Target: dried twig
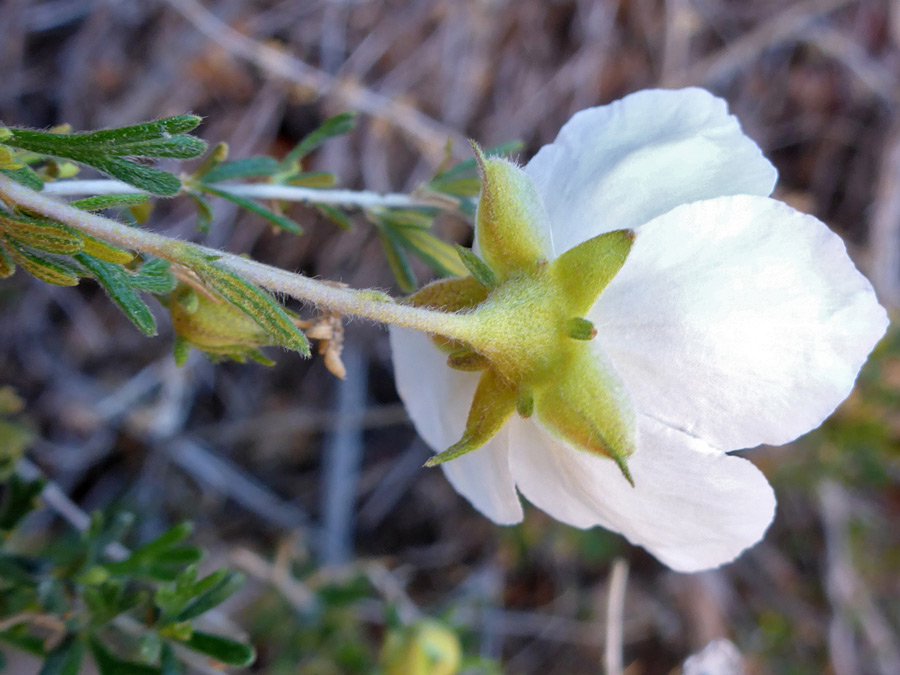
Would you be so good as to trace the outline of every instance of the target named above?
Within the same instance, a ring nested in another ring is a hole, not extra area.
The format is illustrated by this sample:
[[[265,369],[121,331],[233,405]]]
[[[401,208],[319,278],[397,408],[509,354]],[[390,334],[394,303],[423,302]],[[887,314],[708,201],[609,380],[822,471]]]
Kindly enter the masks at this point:
[[[227,25],[194,0],[166,0],[168,4],[182,14],[201,32],[227,51],[251,62],[269,73],[282,77],[320,96],[333,97],[343,105],[367,114],[402,129],[418,141],[422,150],[437,163],[444,155],[447,139],[453,139],[455,148],[463,148],[467,146],[465,137],[408,105],[371,91],[357,83],[347,80],[338,80],[286,53],[267,45],[259,43]]]
[[[628,562],[622,558],[617,558],[613,563],[610,574],[606,618],[606,632],[604,650],[604,658],[606,675],[622,675],[623,618],[626,589],[629,569]]]

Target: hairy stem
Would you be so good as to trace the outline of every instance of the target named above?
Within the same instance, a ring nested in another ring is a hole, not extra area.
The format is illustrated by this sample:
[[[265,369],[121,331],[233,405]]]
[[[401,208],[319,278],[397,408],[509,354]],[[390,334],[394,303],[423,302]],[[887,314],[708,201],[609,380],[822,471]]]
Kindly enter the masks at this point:
[[[129,227],[113,220],[75,208],[27,188],[0,174],[0,197],[7,201],[71,226],[114,245],[154,255],[178,264],[189,266],[182,257],[186,246],[207,256],[214,256],[217,264],[250,282],[274,292],[287,294],[295,298],[344,315],[351,315],[465,341],[472,339],[471,324],[464,315],[435,311],[393,303],[379,292],[343,288],[267,265],[233,254],[175,240],[143,229]]]
[[[237,183],[238,184],[215,185],[216,189],[241,197],[257,199],[272,199],[282,201],[351,206],[361,208],[383,207],[394,208],[409,208],[440,205],[444,203],[438,199],[418,198],[403,193],[392,193],[382,194],[365,190],[361,191],[337,189],[320,189],[295,186],[260,183]],[[64,180],[45,184],[43,193],[61,195],[145,194],[142,190],[117,180],[103,179],[93,180]]]

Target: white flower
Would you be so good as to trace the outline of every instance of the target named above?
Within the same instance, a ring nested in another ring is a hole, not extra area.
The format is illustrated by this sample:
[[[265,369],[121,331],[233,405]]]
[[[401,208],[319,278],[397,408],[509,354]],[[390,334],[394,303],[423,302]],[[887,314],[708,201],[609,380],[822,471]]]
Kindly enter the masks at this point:
[[[637,236],[625,263],[586,315],[599,333],[590,344],[621,378],[635,412],[636,442],[628,462],[633,488],[610,459],[576,449],[547,430],[538,419],[513,416],[485,446],[441,465],[452,485],[484,514],[499,524],[517,523],[524,517],[518,493],[557,519],[581,529],[599,525],[620,533],[677,571],[698,571],[728,562],[762,538],[773,517],[776,499],[766,479],[749,461],[726,453],[758,444],[785,444],[820,424],[850,392],[860,368],[889,323],[870,286],[849,259],[842,241],[819,221],[770,198],[777,172],[727,112],[725,102],[700,89],[639,91],[613,104],[578,112],[523,170],[535,183],[551,231],[543,234],[555,257],[602,232],[633,229]],[[448,368],[446,357],[425,334],[394,328],[390,329],[398,389],[419,433],[435,451],[445,450],[462,436],[480,375]]]

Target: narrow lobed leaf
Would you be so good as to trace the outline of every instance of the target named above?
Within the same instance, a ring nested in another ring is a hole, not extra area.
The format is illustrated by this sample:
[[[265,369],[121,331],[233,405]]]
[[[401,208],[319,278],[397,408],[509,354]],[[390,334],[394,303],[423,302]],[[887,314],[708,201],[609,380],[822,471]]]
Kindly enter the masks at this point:
[[[475,280],[484,287],[489,290],[497,287],[497,277],[487,264],[483,261],[470,249],[457,245],[456,250],[460,259]]]
[[[378,229],[384,252],[390,267],[401,290],[405,293],[411,293],[415,291],[418,284],[407,255],[402,246],[402,241],[393,228],[382,227]]]
[[[194,630],[189,639],[184,644],[189,648],[207,655],[227,665],[243,667],[251,665],[255,659],[255,651],[252,646],[224,637]]]
[[[282,164],[289,167],[299,163],[301,159],[331,138],[347,133],[355,127],[355,112],[344,112],[328,119],[320,126],[301,140],[288,154]]]
[[[80,272],[65,263],[60,259],[49,257],[49,255],[28,249],[7,236],[0,235],[5,243],[7,249],[14,261],[30,274],[35,277],[50,284],[64,286],[76,286],[79,282]]]
[[[129,263],[134,260],[135,256],[133,252],[119,248],[87,234],[82,233],[83,243],[82,252],[87,254],[95,258],[111,263],[123,265]]]
[[[309,356],[309,343],[305,336],[291,320],[281,305],[268,293],[236,275],[209,262],[193,267],[201,279],[231,304],[238,308],[262,327],[283,347],[299,352],[303,356]]]
[[[0,230],[24,245],[50,253],[65,255],[71,255],[81,250],[83,245],[83,238],[78,232],[71,228],[53,221],[17,216],[5,216],[0,212]]]
[[[112,194],[108,195],[99,195],[71,201],[68,205],[86,211],[98,211],[120,207],[126,207],[144,203],[149,199],[149,195],[137,194]]]
[[[148,336],[155,336],[157,333],[155,320],[151,311],[130,285],[127,273],[118,265],[103,261],[84,253],[75,255],[76,260],[82,265],[87,268],[113,301],[123,312],[130,321],[144,334]]]
[[[267,220],[276,226],[298,235],[304,232],[301,227],[288,218],[275,213],[255,202],[249,199],[232,194],[224,190],[220,190],[207,185],[204,185],[201,189],[205,192],[224,198],[253,213]]]
[[[37,191],[42,191],[44,183],[38,174],[28,166],[23,166],[15,169],[8,169],[0,168],[0,173],[28,188]]]
[[[171,292],[175,288],[176,282],[174,275],[169,271],[170,263],[160,258],[149,258],[136,271],[129,273],[129,285],[135,289],[149,292],[154,294],[161,295]]]

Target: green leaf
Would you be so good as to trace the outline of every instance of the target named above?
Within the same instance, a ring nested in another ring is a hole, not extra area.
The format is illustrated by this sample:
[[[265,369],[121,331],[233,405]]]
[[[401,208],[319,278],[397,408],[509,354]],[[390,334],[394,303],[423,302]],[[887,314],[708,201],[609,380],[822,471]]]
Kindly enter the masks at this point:
[[[111,653],[94,635],[90,637],[90,646],[95,662],[100,675],[160,675],[160,669],[146,664],[123,660]]]
[[[21,216],[13,217],[0,214],[0,228],[21,244],[50,253],[68,255],[75,253],[82,249],[83,239],[78,232],[69,227],[48,220],[31,218]]]
[[[86,254],[77,254],[75,257],[78,262],[88,269],[97,281],[102,286],[114,303],[118,305],[129,320],[143,333],[148,336],[153,336],[157,334],[156,325],[153,315],[148,307],[130,285],[129,275],[120,266],[102,261]]]
[[[123,127],[89,132],[85,135],[92,136],[95,140],[105,143],[139,142],[158,138],[170,135],[185,133],[194,129],[202,122],[202,118],[195,115],[186,114],[164,118],[159,120]]]
[[[27,166],[23,166],[15,169],[0,169],[0,173],[19,183],[24,186],[36,191],[42,191],[44,183],[37,173]]]
[[[176,280],[169,270],[170,262],[160,258],[151,258],[143,263],[137,270],[129,274],[128,283],[132,288],[160,295],[171,292],[175,288]]]
[[[300,160],[329,139],[347,133],[355,127],[355,112],[345,112],[332,117],[325,121],[322,125],[302,139],[288,154],[282,164],[288,168],[299,164]]]
[[[202,140],[182,134],[180,130],[191,130],[199,123],[200,117],[184,115],[153,122],[115,129],[73,134],[64,134],[23,129],[10,129],[12,136],[5,141],[7,145],[43,155],[66,158],[90,166],[141,189],[158,195],[174,195],[181,189],[181,182],[176,176],[122,158],[153,158],[166,157],[183,159],[197,156],[203,152],[206,146]]]
[[[456,250],[453,246],[439,239],[429,232],[418,228],[403,228],[402,233],[404,245],[438,273],[444,276],[466,276],[467,268],[462,263]]]
[[[31,445],[35,438],[34,432],[25,425],[15,422],[8,422],[0,419],[0,481],[5,481],[15,470],[26,449]]]
[[[92,236],[84,233],[80,233],[83,240],[82,254],[83,253],[106,262],[122,265],[130,263],[135,257],[134,253],[124,249],[114,246]]]
[[[74,636],[69,636],[48,655],[38,675],[78,675],[85,650],[83,642]]]
[[[127,160],[116,158],[97,157],[87,160],[76,160],[89,165],[111,176],[145,191],[162,196],[173,196],[181,190],[182,184],[179,178],[163,171],[143,166]]]
[[[202,182],[208,184],[235,179],[243,179],[263,176],[267,177],[273,175],[279,171],[281,164],[273,158],[266,156],[258,156],[223,163],[211,169],[202,176]]]
[[[186,193],[194,203],[197,210],[197,229],[203,233],[208,233],[214,216],[210,203],[200,194],[192,190]]]
[[[435,209],[382,209],[375,211],[378,218],[382,223],[400,227],[413,227],[427,229],[431,227],[437,212]]]
[[[0,239],[7,245],[6,249],[16,263],[34,277],[51,284],[63,286],[76,286],[79,282],[79,273],[69,265],[65,264],[61,259],[52,258],[45,254],[35,251],[30,251],[17,242],[6,236],[0,235]]]
[[[136,549],[124,560],[106,564],[106,569],[113,575],[136,574],[144,570],[148,564],[157,560],[188,537],[194,529],[190,522],[183,522],[174,526],[155,539]]]
[[[176,658],[174,651],[170,645],[166,643],[162,646],[160,657],[161,675],[183,675],[184,672]]]
[[[295,234],[302,234],[303,231],[301,227],[288,218],[275,213],[267,209],[256,202],[207,185],[200,187],[204,191],[228,200],[245,209],[267,220],[278,227],[286,230]]]
[[[13,474],[6,483],[2,505],[0,505],[0,531],[8,532],[14,529],[22,519],[38,506],[38,499],[46,484],[44,480],[24,481],[18,474]]]
[[[315,171],[313,172],[303,172],[295,174],[286,180],[285,183],[292,186],[306,187],[320,189],[333,187],[337,181],[335,175],[330,172],[324,171]]]
[[[381,241],[388,262],[400,288],[405,293],[412,293],[417,288],[417,281],[408,258],[402,244],[402,240],[393,228],[383,227],[378,229]]]
[[[216,583],[210,588],[194,598],[176,615],[175,620],[179,622],[193,619],[199,616],[222,603],[243,586],[245,579],[241,573],[227,573],[217,578],[213,579]],[[199,586],[203,582],[197,582]]]
[[[187,647],[210,656],[223,663],[229,665],[244,667],[251,665],[255,659],[255,651],[252,646],[224,637],[194,630],[189,640],[184,643]]]
[[[149,195],[141,194],[124,194],[97,195],[69,202],[69,206],[92,212],[115,208],[132,206],[144,203],[149,199]]]
[[[314,207],[324,216],[330,220],[343,230],[350,231],[353,227],[351,220],[345,213],[338,208],[324,204],[315,204]]]

